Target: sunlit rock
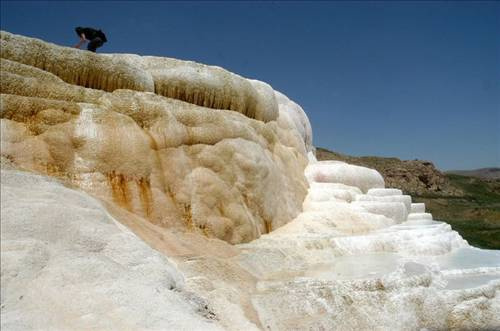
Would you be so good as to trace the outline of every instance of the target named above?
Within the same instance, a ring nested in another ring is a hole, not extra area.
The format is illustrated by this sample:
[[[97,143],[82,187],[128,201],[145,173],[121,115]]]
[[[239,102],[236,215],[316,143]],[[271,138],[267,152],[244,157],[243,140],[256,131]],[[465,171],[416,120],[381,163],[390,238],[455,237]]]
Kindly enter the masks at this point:
[[[305,171],[306,176],[310,182],[329,182],[345,184],[346,185],[358,187],[361,191],[366,192],[370,189],[375,188],[384,188],[384,181],[381,175],[375,170],[363,167],[352,165],[339,161],[323,161],[321,162],[313,163],[309,164]]]
[[[432,214],[428,213],[412,213],[408,215],[408,219],[409,221],[414,220],[432,220]]]
[[[367,193],[367,195],[380,196],[386,196],[401,195],[403,194],[401,190],[399,189],[379,188],[375,188],[373,189],[369,189]]]
[[[2,32],[2,80],[1,84],[2,154],[20,167],[68,180],[98,197],[112,201],[130,211],[164,227],[177,227],[202,233],[234,243],[250,241],[288,222],[300,212],[307,185],[303,173],[312,139],[309,122],[300,107],[262,82],[248,80],[219,68],[178,60],[128,55],[104,55],[56,46],[34,39]]]
[[[312,139],[312,129],[308,118],[303,109],[297,104],[289,99],[283,94],[277,91],[274,91],[275,95],[280,111],[278,121],[279,124],[286,128],[295,127],[296,130],[290,131],[293,133],[298,133],[301,140],[305,145],[308,157],[315,160],[315,156],[313,152]]]
[[[184,279],[173,263],[146,244],[122,225],[112,218],[99,202],[83,193],[65,187],[53,179],[12,170],[2,171],[1,184],[1,266],[2,310],[1,330],[54,329],[105,329],[109,330],[138,329],[193,329],[214,330],[220,329],[203,299],[184,290]]]
[[[265,83],[244,78],[218,67],[173,59],[125,54],[96,54],[1,32],[1,96],[0,103],[2,187],[2,329],[122,329],[331,330],[429,330],[500,329],[500,252],[473,248],[446,223],[435,221],[425,208],[397,189],[385,188],[383,177],[375,170],[340,162],[316,160],[309,120],[301,107]]]
[[[106,55],[89,52],[83,52],[77,49],[58,46],[32,38],[12,34],[1,31],[1,58],[44,70],[53,74],[70,84],[111,92],[117,89],[126,89],[149,92],[210,108],[234,110],[253,118],[267,122],[278,118],[278,108],[274,93],[270,86],[261,82],[248,80],[218,67],[202,65],[194,62],[149,56],[145,57],[130,54]]]
[[[370,195],[359,195],[354,199],[357,201],[362,201],[383,202],[400,202],[404,204],[406,209],[407,214],[410,212],[411,208],[412,201],[411,196],[407,195],[386,195],[382,196]]]
[[[405,204],[401,202],[389,202],[367,201],[354,201],[352,205],[361,207],[367,211],[376,214],[383,215],[394,220],[399,224],[407,220],[408,214]]]
[[[411,206],[411,213],[425,213],[425,204],[423,203],[412,203]]]

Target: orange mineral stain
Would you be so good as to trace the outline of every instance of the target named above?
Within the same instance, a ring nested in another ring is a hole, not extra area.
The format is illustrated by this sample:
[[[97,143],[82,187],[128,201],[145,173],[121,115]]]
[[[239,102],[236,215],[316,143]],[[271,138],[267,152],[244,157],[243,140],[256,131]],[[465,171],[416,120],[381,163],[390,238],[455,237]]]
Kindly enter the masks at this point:
[[[108,181],[110,185],[112,192],[113,198],[115,202],[129,211],[132,211],[131,204],[130,205],[131,199],[130,194],[127,183],[127,179],[123,174],[119,174],[114,171],[110,172],[112,173],[107,174]]]

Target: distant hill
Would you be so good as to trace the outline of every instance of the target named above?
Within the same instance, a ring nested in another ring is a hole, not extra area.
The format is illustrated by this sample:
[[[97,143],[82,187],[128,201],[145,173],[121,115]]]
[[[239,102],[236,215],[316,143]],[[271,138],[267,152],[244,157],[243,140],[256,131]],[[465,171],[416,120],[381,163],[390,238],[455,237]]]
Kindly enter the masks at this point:
[[[500,249],[500,185],[499,168],[490,168],[467,171],[453,171],[444,173],[435,168],[432,162],[417,160],[401,160],[397,158],[368,156],[356,157],[342,154],[317,147],[316,154],[318,160],[338,160],[375,169],[381,173],[384,178],[387,187],[399,188],[404,192],[411,195],[414,202],[424,202],[428,211],[433,214],[434,218],[448,223],[472,245],[483,248]]]
[[[318,160],[337,160],[374,169],[381,173],[384,178],[387,187],[399,188],[404,192],[413,196],[429,195],[452,196],[463,196],[463,192],[458,187],[451,185],[449,178],[435,167],[432,162],[420,160],[402,160],[392,157],[387,157],[365,156],[359,157],[351,156],[331,151],[318,147],[316,150],[316,156]]]
[[[463,176],[476,177],[487,180],[496,179],[500,179],[500,168],[497,168],[494,167],[490,168],[484,168],[472,170],[454,170],[446,171],[447,174],[454,174]]]

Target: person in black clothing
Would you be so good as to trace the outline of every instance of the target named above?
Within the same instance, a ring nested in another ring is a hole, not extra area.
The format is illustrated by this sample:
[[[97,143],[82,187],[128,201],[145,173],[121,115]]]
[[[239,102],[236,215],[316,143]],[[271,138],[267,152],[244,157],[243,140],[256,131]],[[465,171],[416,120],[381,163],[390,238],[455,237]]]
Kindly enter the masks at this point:
[[[75,47],[79,49],[81,45],[87,41],[89,41],[87,49],[92,52],[96,52],[97,48],[102,46],[107,40],[105,34],[100,30],[96,30],[92,28],[85,27],[76,27],[75,30],[80,39],[79,43]]]

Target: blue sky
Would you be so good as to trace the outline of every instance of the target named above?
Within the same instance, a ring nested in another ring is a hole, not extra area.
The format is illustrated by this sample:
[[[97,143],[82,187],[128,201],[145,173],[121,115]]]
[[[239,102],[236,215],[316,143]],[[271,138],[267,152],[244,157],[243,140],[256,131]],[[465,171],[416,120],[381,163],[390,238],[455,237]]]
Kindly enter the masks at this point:
[[[77,1],[1,1],[1,28],[10,32],[39,38],[62,45],[72,46],[78,41],[74,26],[94,26],[106,32],[109,41],[98,51],[109,53],[119,52],[172,57],[220,66],[246,77],[265,81],[301,105],[312,123],[315,145],[351,155],[395,156],[404,159],[430,159],[441,169],[467,169],[500,165],[500,2],[382,2],[241,2]]]

